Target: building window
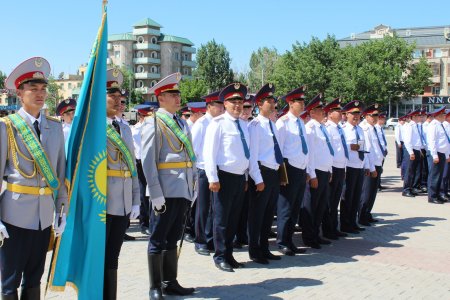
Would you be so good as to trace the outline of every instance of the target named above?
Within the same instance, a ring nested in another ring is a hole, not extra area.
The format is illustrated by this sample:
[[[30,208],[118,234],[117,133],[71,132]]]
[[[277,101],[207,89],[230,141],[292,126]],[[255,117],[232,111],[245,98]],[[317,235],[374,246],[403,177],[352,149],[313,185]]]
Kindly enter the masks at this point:
[[[440,48],[436,48],[438,49],[433,49],[433,57],[437,58],[441,58],[442,56],[442,52]]]
[[[68,84],[68,89],[72,89],[72,84],[70,81]]]
[[[158,56],[158,55],[156,51],[152,51],[154,52],[151,52],[151,58],[152,58],[156,59]]]
[[[144,56],[144,52],[142,51],[138,51],[137,54],[137,58],[143,58]]]
[[[61,90],[62,89],[64,89],[64,84],[62,82],[60,85]]]
[[[417,49],[415,50],[414,50],[413,54],[413,58],[421,58],[423,55],[422,50]]]
[[[154,95],[151,96],[151,101],[154,102],[158,101],[157,100],[156,96]]]
[[[81,86],[81,82],[78,82],[77,85],[78,88],[82,87]]]
[[[140,64],[137,68],[137,73],[144,73],[145,72],[145,68],[141,65]]]
[[[435,64],[430,64],[430,66],[432,70],[433,76],[439,76],[441,75],[440,64],[434,63]]]
[[[190,75],[189,72],[189,68],[183,68],[183,75]]]
[[[145,42],[145,40],[143,36],[139,36],[137,40],[137,42],[141,44]]]
[[[138,80],[136,83],[136,86],[137,88],[141,88],[145,85],[144,84],[142,80]]]
[[[152,37],[151,39],[151,43],[154,44],[158,43],[157,42],[157,38],[156,37]]]
[[[180,67],[177,67],[176,70],[176,72],[181,72],[181,71]]]
[[[151,69],[151,73],[157,73],[158,72],[158,68],[156,66],[152,66]]]
[[[120,51],[114,51],[114,54],[115,58],[120,58]]]
[[[175,52],[174,55],[176,61],[179,61],[179,53],[177,52]]]
[[[431,93],[434,95],[440,95],[440,86],[433,86],[431,90]]]
[[[154,87],[156,85],[157,81],[153,80],[151,83],[151,87]]]

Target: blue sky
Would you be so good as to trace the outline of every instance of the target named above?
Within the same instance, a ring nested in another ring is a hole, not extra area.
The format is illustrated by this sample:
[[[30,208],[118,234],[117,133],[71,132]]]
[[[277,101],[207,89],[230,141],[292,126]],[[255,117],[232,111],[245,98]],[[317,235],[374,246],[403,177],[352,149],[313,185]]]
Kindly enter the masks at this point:
[[[286,0],[267,1],[245,0],[210,1],[202,0],[183,1],[179,0],[166,1],[144,0],[110,0],[108,5],[109,33],[121,33],[131,31],[134,23],[148,17],[163,25],[162,32],[168,34],[189,38],[198,47],[212,39],[226,46],[232,59],[232,69],[240,71],[249,71],[248,62],[252,51],[264,46],[275,47],[281,54],[290,49],[294,41],[307,42],[314,36],[324,38],[329,33],[339,38],[347,37],[351,34],[370,30],[381,23],[396,28],[449,25],[450,1],[411,1],[379,0],[375,1],[351,0],[318,0],[314,1]],[[33,56],[42,56],[48,59],[56,77],[60,72],[75,73],[79,65],[86,62],[101,19],[101,0],[61,0],[21,1],[3,0],[1,7],[2,11],[0,33],[2,37],[2,48],[0,56],[0,70],[8,73],[23,60]]]

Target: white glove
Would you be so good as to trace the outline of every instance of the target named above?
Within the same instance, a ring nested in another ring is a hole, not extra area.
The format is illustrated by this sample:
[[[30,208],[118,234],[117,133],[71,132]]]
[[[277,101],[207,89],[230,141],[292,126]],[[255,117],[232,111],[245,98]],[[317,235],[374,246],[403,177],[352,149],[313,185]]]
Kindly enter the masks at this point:
[[[140,213],[140,205],[133,205],[131,208],[130,219],[135,219],[139,217]]]
[[[165,203],[165,198],[163,197],[158,197],[151,200],[152,208],[152,209],[156,211],[160,211]]]
[[[9,235],[6,228],[2,222],[0,220],[0,241],[2,241],[6,238],[9,238]]]
[[[54,225],[55,237],[58,237],[62,235],[65,229],[66,223],[66,215],[67,214],[63,213],[61,219],[58,226],[59,216],[59,214],[55,215]]]

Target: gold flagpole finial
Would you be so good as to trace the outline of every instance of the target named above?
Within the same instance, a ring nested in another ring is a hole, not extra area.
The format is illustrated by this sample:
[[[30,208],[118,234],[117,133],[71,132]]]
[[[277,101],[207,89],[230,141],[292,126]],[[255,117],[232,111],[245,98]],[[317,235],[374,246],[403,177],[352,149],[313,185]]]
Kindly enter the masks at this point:
[[[105,8],[108,2],[108,0],[102,0],[102,13],[105,12]]]

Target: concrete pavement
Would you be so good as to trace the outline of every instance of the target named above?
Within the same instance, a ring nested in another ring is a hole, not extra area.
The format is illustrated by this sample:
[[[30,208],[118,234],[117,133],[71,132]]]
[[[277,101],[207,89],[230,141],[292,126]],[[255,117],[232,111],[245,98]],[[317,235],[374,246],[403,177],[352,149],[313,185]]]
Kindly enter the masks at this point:
[[[399,170],[395,168],[395,156],[393,136],[389,134],[387,142],[391,145],[382,180],[387,189],[379,193],[374,207],[375,217],[381,221],[361,234],[342,239],[318,250],[308,249],[307,253],[293,257],[283,257],[281,261],[272,262],[266,267],[250,262],[245,248],[235,253],[235,257],[238,261],[246,263],[244,269],[238,269],[233,273],[222,272],[215,267],[211,256],[207,257],[196,254],[192,244],[184,243],[179,265],[179,282],[185,287],[195,287],[197,291],[190,299],[450,299],[450,204],[436,205],[427,203],[426,195],[413,198],[402,198]],[[148,299],[148,281],[146,252],[147,246],[146,238],[140,234],[136,223],[132,223],[131,234],[137,237],[137,241],[124,243],[119,264],[118,299]],[[46,299],[76,299],[74,290],[68,286],[65,293],[50,292]],[[300,238],[296,236],[297,245],[301,245]],[[170,299],[181,299],[181,297],[166,297]],[[274,243],[271,248],[276,253]],[[47,278],[44,273],[43,282]]]

